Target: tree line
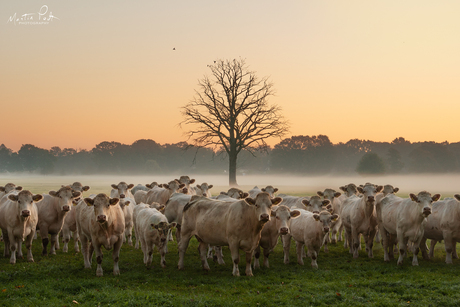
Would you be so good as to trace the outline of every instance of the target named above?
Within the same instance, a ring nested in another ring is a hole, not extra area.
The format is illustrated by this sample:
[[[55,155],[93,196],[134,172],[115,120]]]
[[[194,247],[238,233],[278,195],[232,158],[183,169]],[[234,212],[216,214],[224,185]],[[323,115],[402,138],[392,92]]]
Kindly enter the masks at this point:
[[[250,151],[243,151],[239,157],[237,170],[241,174],[289,173],[298,175],[343,174],[359,173],[380,174],[437,173],[460,171],[460,143],[410,142],[401,137],[395,139],[391,142],[376,142],[368,140],[352,139],[345,143],[333,144],[326,135],[310,136],[299,135],[286,138],[272,147],[254,148]],[[101,142],[90,150],[53,147],[49,150],[26,143],[16,152],[0,144],[0,172],[25,172],[43,174],[68,175],[73,174],[87,175],[100,174],[121,174],[144,175],[179,173],[210,174],[222,174],[228,170],[228,160],[225,150],[217,151],[207,148],[196,148],[185,142],[170,144],[161,144],[149,139],[140,139],[129,145],[116,142]]]

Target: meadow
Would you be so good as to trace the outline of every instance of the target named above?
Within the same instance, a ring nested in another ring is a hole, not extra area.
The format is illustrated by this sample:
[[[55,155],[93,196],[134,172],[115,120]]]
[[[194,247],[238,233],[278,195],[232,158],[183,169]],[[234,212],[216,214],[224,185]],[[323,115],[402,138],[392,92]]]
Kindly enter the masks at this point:
[[[328,253],[321,251],[318,260],[318,269],[311,269],[309,258],[302,267],[296,263],[295,244],[291,244],[290,264],[284,264],[282,246],[278,245],[270,257],[270,268],[255,269],[253,278],[244,275],[243,252],[240,264],[241,277],[232,277],[232,266],[228,247],[223,248],[225,265],[219,265],[211,260],[209,272],[202,270],[197,249],[197,241],[192,238],[185,259],[185,270],[177,270],[178,255],[176,242],[169,242],[169,252],[166,256],[167,267],[163,269],[159,264],[160,256],[156,250],[153,256],[153,266],[147,269],[143,263],[143,252],[125,244],[122,248],[119,263],[121,275],[112,276],[113,264],[110,251],[104,251],[104,277],[96,277],[95,258],[91,269],[83,269],[83,255],[74,252],[73,245],[69,243],[69,254],[58,250],[56,255],[42,256],[40,240],[34,241],[33,249],[35,264],[20,258],[15,265],[9,265],[9,259],[0,257],[0,306],[276,306],[430,306],[458,306],[460,302],[460,279],[460,260],[454,259],[453,265],[444,264],[445,254],[443,244],[437,244],[434,259],[424,261],[419,253],[419,267],[412,267],[409,254],[403,266],[396,266],[396,259],[387,264],[383,260],[383,250],[379,243],[374,244],[374,258],[369,259],[363,249],[358,259],[353,259],[341,242],[335,245],[330,245]],[[41,193],[78,180],[93,187],[87,194],[110,191],[104,179],[89,182],[79,179],[61,178],[26,178],[1,178],[0,186],[12,181],[36,193]],[[292,186],[290,192],[297,194],[314,194],[316,190],[305,186]],[[213,193],[225,188],[223,184],[214,188]],[[132,182],[146,184],[149,180]],[[361,178],[358,184],[369,180]]]

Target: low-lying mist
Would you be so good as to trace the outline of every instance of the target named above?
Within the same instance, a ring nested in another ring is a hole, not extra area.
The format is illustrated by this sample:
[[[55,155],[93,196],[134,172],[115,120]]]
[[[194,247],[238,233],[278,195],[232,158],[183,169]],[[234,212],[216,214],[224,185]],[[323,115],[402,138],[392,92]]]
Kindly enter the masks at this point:
[[[358,185],[368,182],[380,185],[390,184],[401,189],[398,194],[405,195],[426,190],[432,194],[439,193],[444,197],[451,197],[456,193],[460,193],[460,174],[435,174],[401,175],[368,176],[354,175],[296,176],[287,174],[281,175],[238,175],[237,180],[240,188],[246,191],[256,186],[260,188],[271,185],[279,189],[278,193],[315,194],[319,189],[332,188],[339,191],[339,187],[351,183]],[[194,185],[205,182],[215,186],[211,191],[214,196],[229,189],[228,175],[181,174],[142,176],[105,175],[101,176],[84,176],[80,175],[58,176],[28,175],[30,174],[13,175],[0,174],[0,186],[4,186],[9,181],[37,193],[47,193],[49,189],[57,189],[62,185],[71,184],[76,181],[92,187],[91,193],[101,192],[110,193],[110,185],[122,181],[135,184],[146,184],[155,181],[159,183],[165,183],[178,178],[182,175],[187,175],[197,180]]]

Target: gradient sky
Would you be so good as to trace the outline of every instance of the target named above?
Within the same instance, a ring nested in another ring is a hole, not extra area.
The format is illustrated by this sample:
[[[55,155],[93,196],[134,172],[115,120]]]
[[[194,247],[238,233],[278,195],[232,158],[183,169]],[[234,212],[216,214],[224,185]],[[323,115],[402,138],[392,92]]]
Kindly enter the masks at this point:
[[[128,144],[145,137],[161,143],[174,143],[186,140],[178,124],[183,120],[179,109],[192,99],[199,79],[211,72],[207,66],[217,59],[244,58],[249,66],[260,76],[269,76],[276,89],[276,95],[270,101],[281,106],[285,117],[292,123],[289,136],[326,134],[334,144],[356,138],[377,141],[390,141],[401,136],[411,141],[459,142],[460,135],[457,123],[460,106],[460,1],[407,0],[363,1],[247,1],[186,0],[181,1],[47,0],[1,0],[0,5],[0,143],[16,151],[25,143],[48,149],[53,146],[90,149],[102,141],[115,141]],[[21,25],[8,22],[10,16],[38,12],[43,5],[57,18],[44,25]],[[280,139],[274,139],[268,142],[274,146]]]

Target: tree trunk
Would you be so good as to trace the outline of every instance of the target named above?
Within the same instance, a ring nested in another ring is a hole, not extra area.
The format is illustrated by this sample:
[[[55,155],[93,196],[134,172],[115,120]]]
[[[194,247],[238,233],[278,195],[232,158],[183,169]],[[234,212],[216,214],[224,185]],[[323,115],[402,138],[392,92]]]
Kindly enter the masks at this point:
[[[234,187],[238,186],[236,178],[237,162],[237,155],[236,150],[231,150],[229,154],[229,185],[230,187]]]

